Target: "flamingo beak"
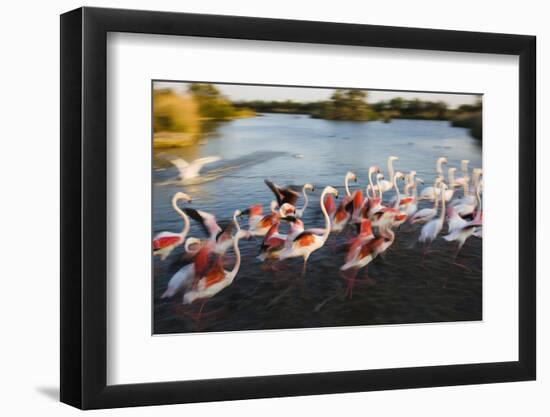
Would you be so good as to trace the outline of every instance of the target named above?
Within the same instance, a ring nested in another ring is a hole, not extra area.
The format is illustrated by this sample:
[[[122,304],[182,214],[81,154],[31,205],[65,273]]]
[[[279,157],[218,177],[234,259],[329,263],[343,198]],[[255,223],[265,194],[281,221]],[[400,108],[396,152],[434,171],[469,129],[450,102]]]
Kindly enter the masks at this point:
[[[281,220],[290,221],[288,222],[293,222],[297,220],[297,218],[295,216],[291,215],[290,216],[282,217]]]
[[[246,209],[246,210],[240,212],[240,215],[239,213],[238,217],[243,217],[241,216],[248,215],[250,213],[250,209]]]

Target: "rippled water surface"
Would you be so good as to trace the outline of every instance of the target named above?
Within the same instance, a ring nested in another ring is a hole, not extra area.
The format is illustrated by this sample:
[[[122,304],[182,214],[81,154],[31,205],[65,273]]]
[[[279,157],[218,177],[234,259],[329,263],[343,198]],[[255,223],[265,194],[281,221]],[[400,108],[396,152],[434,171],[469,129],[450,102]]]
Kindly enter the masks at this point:
[[[362,279],[361,271],[351,300],[344,296],[345,284],[338,271],[345,256],[343,246],[352,233],[351,229],[338,235],[331,235],[325,246],[310,256],[306,278],[300,279],[301,259],[292,259],[284,270],[265,271],[260,261],[256,260],[261,240],[241,240],[242,265],[233,284],[208,301],[199,322],[192,317],[201,305],[181,306],[181,293],[170,300],[159,299],[170,277],[183,265],[183,245],[176,249],[165,262],[154,260],[153,281],[154,334],[168,333],[411,323],[478,320],[482,319],[482,239],[470,238],[461,252],[460,261],[467,269],[452,264],[454,245],[438,237],[423,265],[421,247],[415,244],[421,226],[410,229],[405,225],[397,232],[396,241],[387,253],[369,265],[369,281]],[[440,156],[447,156],[450,165],[459,168],[461,159],[470,159],[470,167],[481,167],[481,143],[469,136],[467,129],[451,127],[447,121],[396,120],[386,124],[379,122],[340,122],[312,119],[307,116],[266,114],[262,116],[223,123],[215,127],[203,144],[185,148],[155,151],[153,179],[153,232],[181,230],[182,220],[171,208],[171,196],[178,191],[184,191],[193,196],[192,207],[213,213],[219,220],[229,219],[235,209],[244,209],[254,203],[263,203],[265,211],[274,196],[262,181],[267,177],[280,185],[313,183],[316,187],[303,219],[306,227],[323,227],[324,223],[319,207],[319,195],[324,185],[337,186],[342,191],[344,175],[349,170],[356,173],[359,181],[352,188],[366,186],[368,166],[377,164],[387,173],[386,160],[389,155],[400,156],[394,167],[404,172],[415,169],[428,186],[435,178],[435,160]],[[212,154],[223,159],[205,167],[201,178],[185,185],[174,182],[178,172],[167,160],[178,156],[189,161]],[[189,236],[206,237],[199,225],[192,220]],[[226,257],[226,270],[233,267],[233,254],[230,250]],[[421,202],[419,208],[430,206],[430,202]],[[389,192],[383,199],[391,199]]]

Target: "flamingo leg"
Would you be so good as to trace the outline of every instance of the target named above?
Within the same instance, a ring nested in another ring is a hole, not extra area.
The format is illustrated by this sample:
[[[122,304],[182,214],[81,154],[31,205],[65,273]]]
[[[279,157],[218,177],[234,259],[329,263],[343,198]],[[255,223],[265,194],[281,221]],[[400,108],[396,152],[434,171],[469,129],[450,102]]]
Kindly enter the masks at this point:
[[[206,300],[202,301],[197,317],[197,322],[199,323],[202,316],[203,309],[208,300],[207,298]]]
[[[342,276],[347,282],[347,286],[344,295],[350,299],[352,299],[353,295],[353,289],[355,284],[355,280],[358,272],[358,270],[354,268],[353,269],[343,272],[342,271]]]
[[[303,258],[305,259],[304,260],[302,269],[301,278],[304,279],[306,275],[307,264],[308,256],[307,256]]]
[[[425,241],[422,253],[422,257],[421,266],[424,267],[425,267],[425,259],[429,249],[430,243],[426,242]]]
[[[461,251],[463,244],[459,243],[458,244],[457,249],[455,252],[453,259],[453,265],[455,265],[468,271],[469,273],[470,269],[467,266],[461,263],[457,262],[457,260]]]

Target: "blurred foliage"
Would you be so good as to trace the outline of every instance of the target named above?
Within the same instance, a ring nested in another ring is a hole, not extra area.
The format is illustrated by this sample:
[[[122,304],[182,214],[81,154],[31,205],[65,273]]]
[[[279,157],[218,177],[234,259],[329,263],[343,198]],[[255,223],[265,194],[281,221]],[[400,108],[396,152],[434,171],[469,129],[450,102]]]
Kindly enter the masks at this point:
[[[209,121],[228,120],[241,117],[251,117],[255,115],[254,111],[248,108],[235,108],[231,102],[221,94],[219,90],[212,84],[192,83],[185,94],[179,94],[170,89],[158,89],[153,92],[153,126],[155,146],[163,147],[184,146],[195,143],[202,138],[208,130]]]
[[[470,128],[470,133],[474,138],[482,140],[482,102],[479,98],[476,103],[472,105],[462,105],[458,107],[451,117],[451,122],[452,126]]]
[[[193,134],[199,130],[199,122],[200,116],[198,102],[190,95],[179,95],[168,89],[154,90],[153,99],[153,126],[154,132],[180,132]]]
[[[313,113],[312,116],[325,119],[334,120],[362,121],[375,120],[380,117],[367,103],[367,92],[363,90],[350,89],[348,90],[338,89],[332,94],[331,99],[323,104],[318,111]]]

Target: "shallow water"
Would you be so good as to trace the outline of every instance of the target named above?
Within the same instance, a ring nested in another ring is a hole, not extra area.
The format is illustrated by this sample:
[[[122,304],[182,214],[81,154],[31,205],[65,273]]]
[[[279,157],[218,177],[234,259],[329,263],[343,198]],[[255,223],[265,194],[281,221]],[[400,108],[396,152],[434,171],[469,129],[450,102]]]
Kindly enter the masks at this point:
[[[165,262],[155,259],[153,275],[154,299],[154,333],[168,333],[384,324],[477,320],[482,319],[481,239],[469,238],[461,252],[460,261],[468,270],[452,264],[454,245],[438,237],[422,265],[421,247],[415,244],[421,226],[410,231],[404,224],[397,233],[395,243],[385,255],[372,262],[368,269],[369,281],[363,279],[361,271],[351,299],[344,297],[345,283],[338,272],[345,256],[343,246],[351,234],[351,230],[330,237],[325,246],[309,257],[306,279],[300,280],[301,259],[290,260],[285,270],[265,272],[256,258],[262,240],[241,240],[242,265],[233,284],[208,301],[199,322],[190,317],[201,306],[181,307],[181,293],[170,300],[159,300],[169,279],[185,262],[181,260],[183,245],[176,249]],[[193,196],[192,207],[215,214],[218,220],[229,219],[235,209],[245,209],[254,203],[263,203],[266,212],[273,195],[263,182],[266,177],[281,185],[312,183],[316,186],[303,219],[306,227],[323,227],[324,223],[319,207],[319,195],[325,185],[334,185],[343,192],[343,176],[349,169],[358,175],[358,184],[351,183],[351,189],[368,184],[367,168],[377,164],[387,173],[386,162],[389,155],[400,156],[394,167],[406,173],[413,168],[429,187],[435,178],[435,161],[440,156],[447,156],[450,165],[459,168],[461,159],[470,159],[470,168],[481,167],[481,143],[468,135],[467,129],[453,127],[443,121],[397,120],[387,124],[380,122],[337,122],[315,119],[302,115],[270,115],[221,123],[209,134],[205,144],[180,149],[160,150],[155,154],[153,178],[153,234],[164,230],[179,231],[182,226],[181,218],[171,209],[171,196],[178,191],[184,191]],[[197,158],[214,155],[222,157],[221,161],[205,166],[198,181],[184,185],[173,181],[179,172],[167,160],[173,156],[191,161]],[[189,236],[206,237],[199,225],[192,220]],[[232,269],[233,255],[231,250],[226,257],[226,269]],[[430,202],[421,202],[419,208],[431,206]],[[386,193],[385,201],[394,195]]]

